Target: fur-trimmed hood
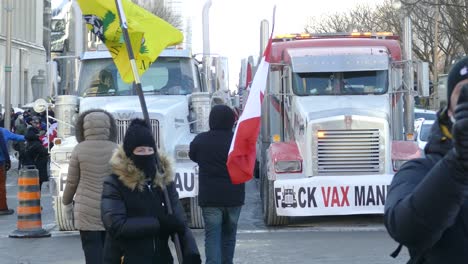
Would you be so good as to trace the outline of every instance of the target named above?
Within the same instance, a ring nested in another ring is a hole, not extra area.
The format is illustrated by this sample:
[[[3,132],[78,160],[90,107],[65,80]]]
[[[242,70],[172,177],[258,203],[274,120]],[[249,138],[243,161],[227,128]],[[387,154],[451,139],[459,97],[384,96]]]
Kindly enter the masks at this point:
[[[113,173],[117,175],[120,181],[126,186],[132,190],[138,188],[141,192],[145,186],[145,177],[144,173],[135,166],[133,162],[130,158],[126,156],[125,152],[121,146],[119,146],[114,153],[110,161]],[[173,181],[173,172],[171,162],[168,157],[158,152],[162,169],[163,173],[157,172],[156,176],[153,181],[153,186],[159,186],[161,187],[166,186]]]
[[[80,114],[77,120],[75,128],[75,134],[76,138],[79,143],[88,140],[108,140],[116,143],[117,137],[117,129],[115,120],[112,115],[108,112],[102,109],[90,109]],[[89,118],[86,118],[89,114]]]

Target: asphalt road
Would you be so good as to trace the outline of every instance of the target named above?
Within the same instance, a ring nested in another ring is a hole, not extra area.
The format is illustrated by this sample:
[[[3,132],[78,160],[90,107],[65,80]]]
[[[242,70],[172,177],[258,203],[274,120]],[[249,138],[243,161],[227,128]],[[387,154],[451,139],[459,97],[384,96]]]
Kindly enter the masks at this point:
[[[243,209],[239,223],[238,237],[235,258],[235,263],[340,263],[370,263],[375,264],[406,263],[408,255],[405,249],[396,260],[388,256],[398,245],[387,235],[380,216],[322,217],[312,217],[296,219],[291,226],[273,228],[269,228],[264,225],[261,216],[261,209],[256,182],[252,181],[247,184],[247,191],[246,204]],[[17,215],[0,216],[0,264],[73,264],[84,263],[84,257],[78,232],[59,232],[54,222],[54,216],[51,197],[47,188],[43,188],[41,201],[43,206],[42,216],[43,228],[51,232],[51,237],[27,239],[10,238],[9,236],[16,228]],[[9,173],[7,180],[7,194],[9,207],[16,209],[17,174],[14,170]],[[204,257],[203,230],[193,230],[200,252]]]

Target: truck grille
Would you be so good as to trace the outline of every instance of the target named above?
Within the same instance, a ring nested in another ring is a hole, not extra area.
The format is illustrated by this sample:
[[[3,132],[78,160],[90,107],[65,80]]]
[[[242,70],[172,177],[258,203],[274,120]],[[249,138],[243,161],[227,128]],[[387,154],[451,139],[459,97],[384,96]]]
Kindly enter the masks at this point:
[[[318,131],[316,140],[317,146],[317,165],[319,175],[330,174],[370,174],[380,172],[380,136],[379,129],[369,129],[367,130],[322,130]]]
[[[116,121],[117,129],[117,143],[120,144],[122,143],[127,129],[131,122],[131,120],[121,120],[117,119]],[[153,130],[153,135],[155,139],[157,148],[160,148],[159,131],[159,121],[156,119],[151,119],[150,121],[152,132]]]

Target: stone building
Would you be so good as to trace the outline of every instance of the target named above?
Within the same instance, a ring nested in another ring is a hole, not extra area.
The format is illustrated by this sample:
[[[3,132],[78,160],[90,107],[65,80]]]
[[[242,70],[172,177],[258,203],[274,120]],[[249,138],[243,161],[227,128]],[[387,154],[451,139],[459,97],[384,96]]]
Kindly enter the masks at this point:
[[[3,0],[0,3],[0,70],[0,104],[5,104],[5,73],[7,21],[7,12],[11,12],[12,16],[11,80],[11,102],[14,107],[21,106],[27,103],[31,102],[39,97],[44,97],[48,95],[47,82],[47,53],[43,43],[48,43],[48,38],[43,38],[47,35],[47,19],[50,18],[50,0],[9,0],[11,1]]]

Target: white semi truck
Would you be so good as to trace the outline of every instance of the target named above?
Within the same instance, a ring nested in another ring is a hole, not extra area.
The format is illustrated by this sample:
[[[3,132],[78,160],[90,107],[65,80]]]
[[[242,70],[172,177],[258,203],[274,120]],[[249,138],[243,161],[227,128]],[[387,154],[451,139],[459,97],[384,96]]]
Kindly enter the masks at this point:
[[[204,227],[197,201],[198,189],[198,180],[195,165],[188,157],[189,144],[196,134],[208,129],[208,116],[212,104],[224,103],[230,105],[229,97],[215,96],[206,90],[201,81],[198,64],[186,50],[166,49],[157,60],[142,77],[142,83],[152,128],[158,149],[174,158],[175,163],[175,183],[180,196],[190,210],[190,221],[192,227]],[[108,51],[84,52],[81,63],[78,90],[79,99],[73,96],[58,96],[57,107],[62,105],[77,109],[81,112],[95,108],[101,108],[111,113],[116,120],[118,131],[118,143],[121,143],[131,119],[138,117],[143,118],[138,97],[133,89],[131,84],[127,84],[122,81]],[[74,135],[62,139],[62,143],[54,146],[51,151],[51,182],[57,187],[54,199],[58,225],[61,230],[72,230],[74,226],[63,217],[61,202],[61,197],[65,186],[69,160],[71,152],[77,143]],[[107,91],[98,90],[100,79],[111,77],[111,85]],[[61,109],[56,112],[61,113]]]
[[[171,47],[164,50],[157,59],[143,75],[141,81],[149,114],[150,121],[158,149],[174,159],[175,184],[188,216],[190,226],[194,228],[202,228],[204,224],[198,202],[198,178],[196,164],[189,159],[188,152],[190,143],[197,133],[208,130],[209,112],[213,104],[225,104],[232,106],[232,101],[228,88],[228,71],[226,58],[217,56],[204,55],[202,61],[196,60],[189,50],[178,47]],[[60,95],[56,97],[55,110],[58,119],[65,122],[59,122],[59,136],[62,142],[51,149],[51,188],[54,199],[54,206],[57,224],[60,230],[74,230],[74,224],[65,218],[61,201],[66,181],[70,154],[77,143],[72,129],[67,123],[73,123],[79,113],[94,108],[104,109],[114,116],[118,130],[118,143],[122,142],[127,128],[133,118],[143,118],[140,103],[132,84],[124,83],[107,49],[88,33],[84,33],[88,40],[85,50],[79,57],[79,75],[76,82],[77,86],[73,95]]]

